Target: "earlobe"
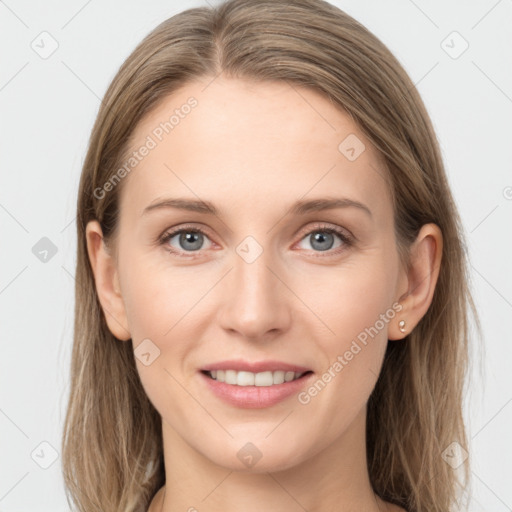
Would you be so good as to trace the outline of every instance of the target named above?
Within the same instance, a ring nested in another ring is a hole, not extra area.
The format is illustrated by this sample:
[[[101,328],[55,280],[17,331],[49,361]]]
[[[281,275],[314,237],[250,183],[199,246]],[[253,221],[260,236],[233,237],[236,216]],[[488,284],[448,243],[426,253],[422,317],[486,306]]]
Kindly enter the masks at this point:
[[[111,332],[118,340],[128,341],[131,337],[128,327],[126,312],[120,289],[119,279],[116,262],[107,249],[104,242],[101,227],[98,221],[91,221],[87,224],[86,231],[86,236],[89,259],[92,267],[94,276],[96,289],[101,306],[103,310],[108,327]]]
[[[410,333],[429,309],[433,297],[439,274],[442,257],[443,243],[442,232],[436,224],[430,223],[422,226],[415,241],[410,250],[410,267],[407,272],[406,279],[408,289],[398,300],[402,306],[400,313],[396,315],[394,323],[390,327],[387,339],[394,340],[402,339]]]

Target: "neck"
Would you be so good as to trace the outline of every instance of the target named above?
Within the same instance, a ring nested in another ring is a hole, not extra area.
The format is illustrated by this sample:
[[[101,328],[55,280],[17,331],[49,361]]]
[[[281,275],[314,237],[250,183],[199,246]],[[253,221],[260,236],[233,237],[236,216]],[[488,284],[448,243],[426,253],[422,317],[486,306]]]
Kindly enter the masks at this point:
[[[242,472],[218,466],[191,447],[173,430],[167,422],[163,421],[164,459],[166,471],[166,484],[155,497],[149,512],[174,512],[178,511],[203,512],[227,512],[243,510],[249,512],[293,510],[315,512],[337,511],[354,512],[364,510],[368,512],[383,512],[387,510],[385,502],[375,496],[370,484],[366,461],[365,426],[366,410],[364,407],[346,432],[331,445],[317,453],[311,455],[289,469],[272,472]]]

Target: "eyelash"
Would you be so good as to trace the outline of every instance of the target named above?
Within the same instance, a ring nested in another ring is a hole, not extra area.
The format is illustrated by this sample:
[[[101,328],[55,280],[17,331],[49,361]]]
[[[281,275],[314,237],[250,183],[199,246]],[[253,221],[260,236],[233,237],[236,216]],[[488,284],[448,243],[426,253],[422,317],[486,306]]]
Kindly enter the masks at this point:
[[[354,240],[353,236],[349,235],[345,232],[337,228],[334,228],[328,225],[321,223],[305,233],[300,240],[301,241],[308,236],[317,232],[328,233],[338,235],[345,247],[340,247],[335,250],[323,251],[328,254],[325,256],[321,255],[321,251],[314,251],[319,253],[316,257],[325,257],[334,256],[345,250],[354,244]],[[167,232],[157,239],[160,245],[164,245],[177,234],[184,233],[200,233],[209,238],[208,234],[202,228],[194,226],[183,226],[177,229]],[[191,259],[196,258],[201,251],[183,251],[187,254],[190,253],[190,255],[184,255],[167,245],[164,249],[176,257]]]

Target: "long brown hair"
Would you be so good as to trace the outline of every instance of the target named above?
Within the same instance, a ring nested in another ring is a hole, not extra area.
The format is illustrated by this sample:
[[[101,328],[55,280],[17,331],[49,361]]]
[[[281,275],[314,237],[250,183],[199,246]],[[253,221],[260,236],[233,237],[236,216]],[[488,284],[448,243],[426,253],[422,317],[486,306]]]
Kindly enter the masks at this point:
[[[281,81],[313,89],[347,112],[383,156],[389,175],[398,250],[404,265],[408,265],[407,251],[424,223],[436,223],[443,233],[443,255],[437,284],[430,308],[413,331],[402,342],[389,342],[382,370],[367,406],[367,460],[371,484],[379,496],[414,512],[445,512],[452,509],[459,490],[468,484],[469,458],[456,472],[443,458],[443,453],[454,441],[468,451],[462,408],[468,364],[469,306],[480,328],[470,289],[467,256],[462,225],[448,185],[436,136],[422,100],[404,69],[381,41],[350,16],[324,0],[230,0],[212,8],[193,8],[176,15],[157,26],[124,62],[106,92],[93,129],[82,172],[77,202],[77,252],[75,318],[70,391],[62,444],[63,475],[67,491],[80,512],[144,512],[158,489],[165,483],[160,416],[147,397],[138,376],[131,344],[118,341],[109,331],[97,295],[87,251],[85,228],[90,219],[100,221],[106,242],[115,237],[121,184],[106,194],[95,194],[120,168],[132,134],[141,119],[169,94],[198,77],[215,77],[221,72],[230,77],[261,81]]]

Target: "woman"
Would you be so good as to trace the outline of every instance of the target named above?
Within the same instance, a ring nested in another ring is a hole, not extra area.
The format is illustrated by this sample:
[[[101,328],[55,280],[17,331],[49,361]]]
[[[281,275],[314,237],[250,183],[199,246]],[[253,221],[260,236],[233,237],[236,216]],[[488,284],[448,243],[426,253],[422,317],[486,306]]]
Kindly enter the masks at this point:
[[[337,510],[445,512],[452,509],[468,476],[467,442],[462,412],[468,336],[467,304],[476,315],[469,288],[465,248],[460,220],[449,189],[435,134],[424,106],[408,75],[377,37],[345,13],[322,0],[276,1],[230,0],[214,8],[193,8],[168,19],[149,34],[126,60],[107,91],[92,133],[79,188],[76,310],[71,389],[63,442],[63,468],[66,485],[78,510],[126,511]]]

